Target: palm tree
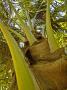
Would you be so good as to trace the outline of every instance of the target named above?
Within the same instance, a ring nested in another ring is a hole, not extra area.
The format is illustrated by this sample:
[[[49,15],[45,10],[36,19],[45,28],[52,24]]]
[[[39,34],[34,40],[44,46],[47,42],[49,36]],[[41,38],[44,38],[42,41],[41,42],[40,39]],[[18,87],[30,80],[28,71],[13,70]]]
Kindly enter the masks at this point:
[[[48,67],[49,66],[50,68],[50,62],[48,65],[41,63],[42,64],[36,63],[33,65],[32,65],[34,70],[33,71],[34,75],[35,73],[36,75],[35,74],[36,80],[35,79],[30,71],[30,70],[26,62],[26,59],[22,50],[22,53],[21,51],[12,35],[11,35],[10,31],[16,35],[24,42],[25,42],[26,38],[24,37],[19,33],[13,30],[8,26],[10,25],[4,24],[4,20],[2,24],[2,20],[1,19],[0,26],[1,32],[2,32],[6,40],[10,50],[12,57],[14,67],[16,75],[18,87],[19,90],[39,90],[39,88],[36,82],[37,78],[40,80],[38,83],[43,80],[45,80],[45,75],[40,77],[38,76],[41,74],[40,71],[42,71],[42,75],[43,75],[44,71],[43,73],[44,70],[45,70],[46,73],[46,69],[45,69],[43,69]],[[29,16],[28,9],[27,11],[26,7],[24,7],[26,15],[26,17],[29,23],[29,26],[27,25],[25,20],[22,18],[21,17],[18,12],[17,12],[15,8],[10,0],[7,0],[8,3],[11,8],[14,12],[17,18],[18,21],[19,19],[19,23],[18,23],[21,29],[26,36],[28,41],[29,41],[30,46],[29,49],[30,53],[32,56],[35,61],[36,59],[36,62],[39,62],[43,57],[45,61],[46,60],[47,61],[50,56],[51,58],[52,53],[53,55],[53,56],[57,54],[54,54],[56,50],[57,51],[59,48],[59,46],[58,46],[54,36],[53,30],[51,25],[50,12],[50,5],[51,1],[49,0],[47,0],[46,16],[46,28],[48,41],[47,39],[41,39],[41,41],[37,40],[32,32],[34,28],[33,27],[30,19],[32,19]],[[54,70],[55,63],[52,62],[51,70]],[[51,84],[50,84],[52,81],[47,80],[45,81],[50,81],[47,83],[48,87],[49,89],[49,87]],[[47,89],[47,86],[43,84],[43,83],[42,81],[43,87],[44,85],[45,90]],[[56,57],[53,57],[53,61],[54,59]],[[42,69],[41,66],[42,65],[43,68]],[[33,60],[31,59],[30,59],[31,61]],[[61,62],[59,61],[58,61],[59,63]],[[46,57],[47,59],[44,58]],[[49,68],[48,70],[50,70]],[[48,85],[49,83],[50,85]],[[15,20],[14,21],[15,23]],[[52,61],[52,58],[51,59]],[[64,63],[65,65],[65,62]],[[57,65],[58,67],[58,64]]]

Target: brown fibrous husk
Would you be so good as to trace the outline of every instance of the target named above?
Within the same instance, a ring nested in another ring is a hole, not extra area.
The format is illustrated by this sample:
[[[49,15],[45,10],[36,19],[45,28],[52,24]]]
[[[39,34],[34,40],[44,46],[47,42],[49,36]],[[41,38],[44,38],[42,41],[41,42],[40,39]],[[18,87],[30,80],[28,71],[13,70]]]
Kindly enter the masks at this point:
[[[67,88],[67,61],[65,60],[63,59],[65,58],[62,58],[60,59],[50,63],[45,63],[47,64],[43,63],[39,63],[35,65],[32,66],[32,71],[37,81],[40,88],[40,90],[63,90]]]
[[[28,58],[29,56],[29,60],[32,60],[32,62],[45,61],[54,61],[60,58],[61,58],[64,53],[64,48],[60,48],[55,51],[56,52],[51,53],[50,50],[47,38],[45,39],[44,39],[39,42],[34,43],[34,44],[27,49],[26,54]]]

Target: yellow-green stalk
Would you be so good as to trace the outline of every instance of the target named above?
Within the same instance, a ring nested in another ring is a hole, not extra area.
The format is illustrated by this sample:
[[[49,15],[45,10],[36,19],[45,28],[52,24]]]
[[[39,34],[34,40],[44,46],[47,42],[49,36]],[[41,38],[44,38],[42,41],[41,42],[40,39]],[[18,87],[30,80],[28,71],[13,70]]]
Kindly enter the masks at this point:
[[[4,24],[0,22],[0,28],[6,40],[10,50],[12,56],[14,67],[16,74],[17,81],[18,87],[19,90],[39,90],[36,86],[36,82],[34,85],[34,80],[32,78],[31,74],[29,70],[29,68],[26,63],[25,60],[25,58],[23,54],[17,44],[15,40],[12,36],[8,29],[8,27],[4,25]]]
[[[30,30],[33,31],[34,31],[34,28],[31,21],[31,18],[30,18],[28,10],[25,9],[26,15],[29,25]]]
[[[50,4],[51,0],[47,0],[47,4],[46,13],[46,29],[47,33],[48,41],[50,47],[50,51],[53,52],[59,48],[55,39],[54,36],[53,30],[51,25],[50,14]]]
[[[31,46],[35,41],[38,41],[36,39],[30,30],[30,29],[25,23],[17,12],[14,7],[10,1],[11,0],[7,0],[10,6],[14,11],[20,23],[20,26],[26,35],[27,38]]]
[[[26,40],[21,34],[14,30],[9,27],[8,27],[10,31],[16,35],[22,42],[25,42]]]

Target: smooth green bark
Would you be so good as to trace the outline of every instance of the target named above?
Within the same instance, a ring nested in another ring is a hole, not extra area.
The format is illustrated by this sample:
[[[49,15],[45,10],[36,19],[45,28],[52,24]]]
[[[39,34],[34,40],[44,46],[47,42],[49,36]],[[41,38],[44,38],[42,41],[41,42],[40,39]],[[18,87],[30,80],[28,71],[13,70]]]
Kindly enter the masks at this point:
[[[59,48],[55,39],[54,36],[53,30],[51,25],[50,14],[50,2],[51,1],[47,0],[47,4],[46,13],[46,29],[47,33],[48,41],[50,47],[50,51],[53,52]]]
[[[15,40],[10,33],[7,27],[2,23],[0,23],[0,28],[6,40],[10,50],[12,57],[15,70],[17,79],[18,86],[19,90],[39,90],[36,86],[35,84],[37,83],[34,84],[34,80],[33,80],[30,70],[29,72],[29,67],[27,65],[25,61],[25,58],[23,54],[17,44]]]

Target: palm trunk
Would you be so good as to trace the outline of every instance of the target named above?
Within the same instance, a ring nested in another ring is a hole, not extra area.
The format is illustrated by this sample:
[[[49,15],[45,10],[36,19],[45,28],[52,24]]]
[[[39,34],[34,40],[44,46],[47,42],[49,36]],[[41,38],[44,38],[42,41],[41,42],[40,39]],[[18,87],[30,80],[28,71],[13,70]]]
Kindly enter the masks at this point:
[[[54,34],[53,31],[52,27],[51,26],[50,13],[50,2],[51,1],[47,0],[47,4],[46,15],[46,29],[48,38],[48,42],[50,47],[50,51],[53,52],[59,48],[53,34]]]

